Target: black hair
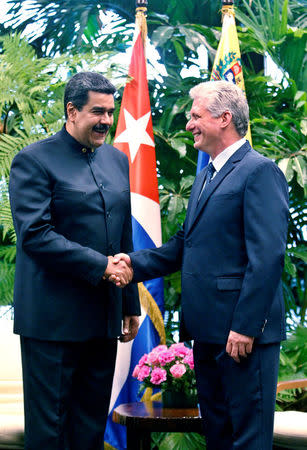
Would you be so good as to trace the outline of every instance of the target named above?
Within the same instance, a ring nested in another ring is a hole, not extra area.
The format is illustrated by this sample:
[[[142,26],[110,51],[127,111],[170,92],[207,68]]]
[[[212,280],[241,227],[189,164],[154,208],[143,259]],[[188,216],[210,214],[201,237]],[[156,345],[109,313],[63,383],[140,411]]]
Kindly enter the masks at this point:
[[[88,92],[91,91],[114,95],[116,89],[112,83],[106,78],[102,75],[98,73],[94,72],[80,72],[73,76],[68,82],[65,89],[64,98],[64,106],[65,116],[67,120],[67,105],[70,101],[80,112],[84,106],[88,102]]]

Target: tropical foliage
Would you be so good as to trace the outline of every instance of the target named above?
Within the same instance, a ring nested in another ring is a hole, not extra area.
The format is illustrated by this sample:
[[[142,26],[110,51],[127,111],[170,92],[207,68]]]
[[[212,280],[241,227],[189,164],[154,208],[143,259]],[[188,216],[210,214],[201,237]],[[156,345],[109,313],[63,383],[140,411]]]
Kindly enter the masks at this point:
[[[40,56],[45,55],[53,55],[57,52],[63,53],[68,49],[73,52],[79,52],[87,48],[88,42],[92,47],[100,37],[109,33],[110,29],[104,21],[101,14],[105,11],[113,11],[130,23],[134,23],[135,7],[135,1],[119,0],[115,1],[93,0],[81,0],[76,3],[74,0],[56,0],[52,2],[45,0],[34,0],[30,2],[11,0],[7,0],[10,7],[8,14],[9,19],[8,25],[20,32],[27,30],[30,41]],[[210,2],[210,0],[202,0],[198,2],[187,0],[183,2],[177,2],[165,0],[150,0],[150,10],[159,15],[166,15],[171,18],[172,23],[185,23],[186,21],[211,25],[217,25],[219,21],[218,11],[219,7],[218,2]],[[29,27],[35,21],[37,26],[29,32]],[[114,26],[113,31],[120,32],[118,28]],[[206,15],[201,14],[202,10],[206,10]],[[149,24],[149,32],[154,28]],[[118,40],[119,45],[122,45],[122,40]],[[143,4],[148,3],[143,0]]]
[[[282,346],[280,358],[280,365],[279,376],[280,380],[302,379],[307,377],[307,328],[299,325],[288,340],[282,343]],[[277,409],[286,410],[292,410],[307,411],[307,392],[301,389],[284,390],[280,392],[277,397]]]
[[[123,0],[113,2],[97,0],[56,0],[50,3],[46,0],[34,0],[30,2],[9,0],[11,15],[5,24],[9,29],[0,24],[0,79],[1,83],[0,104],[0,244],[0,303],[11,303],[15,252],[15,236],[9,211],[7,185],[11,160],[22,147],[59,129],[64,120],[61,101],[65,79],[79,69],[95,67],[103,61],[103,70],[115,81],[121,95],[123,69],[113,65],[112,55],[124,51],[130,45],[134,19],[134,2]],[[284,378],[306,376],[306,332],[307,286],[306,211],[306,136],[307,132],[306,63],[307,17],[303,0],[242,0],[236,2],[236,14],[248,101],[250,106],[252,135],[254,148],[277,162],[286,175],[290,188],[290,218],[288,243],[283,280],[289,331],[293,332],[293,338],[283,345],[280,376]],[[149,36],[159,52],[165,72],[149,82],[157,154],[163,234],[164,242],[177,231],[184,220],[187,203],[195,174],[197,155],[189,133],[185,132],[186,112],[190,108],[189,89],[201,79],[207,80],[211,73],[201,68],[199,57],[200,48],[206,47],[209,53],[209,68],[212,63],[220,35],[219,2],[202,1],[150,0],[148,20]],[[165,278],[166,325],[168,340],[172,341],[178,322],[174,321],[180,308],[180,275],[176,273]],[[264,74],[262,60],[268,54],[281,70],[279,82]],[[169,438],[160,434],[154,437],[157,443],[170,447]],[[25,34],[31,46],[17,34],[4,36],[5,32],[13,29]],[[178,448],[184,448],[183,440],[188,438],[176,435]],[[185,444],[187,448],[204,448],[196,442]],[[39,25],[39,30],[32,31],[28,28],[35,23]],[[31,15],[21,15],[24,8],[30,9]],[[190,75],[184,79],[181,75],[183,70]],[[193,70],[198,76],[192,76],[188,69]]]

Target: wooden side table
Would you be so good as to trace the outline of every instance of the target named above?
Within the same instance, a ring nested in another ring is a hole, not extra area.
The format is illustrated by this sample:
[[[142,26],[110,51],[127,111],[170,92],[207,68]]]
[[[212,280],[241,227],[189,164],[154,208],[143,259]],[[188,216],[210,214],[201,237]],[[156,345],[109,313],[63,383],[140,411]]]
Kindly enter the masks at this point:
[[[150,450],[150,433],[155,431],[164,432],[193,432],[202,433],[201,420],[198,408],[185,409],[173,408],[175,409],[163,408],[162,402],[152,402],[141,402],[129,403],[120,405],[114,409],[112,418],[114,422],[126,426],[127,432],[127,450]]]

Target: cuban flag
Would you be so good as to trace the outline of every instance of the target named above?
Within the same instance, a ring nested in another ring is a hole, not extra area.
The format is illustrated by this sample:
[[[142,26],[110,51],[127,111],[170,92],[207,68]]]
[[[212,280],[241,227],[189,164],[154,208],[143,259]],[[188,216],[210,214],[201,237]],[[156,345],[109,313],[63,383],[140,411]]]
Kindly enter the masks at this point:
[[[130,168],[130,178],[132,221],[134,249],[153,248],[162,244],[161,233],[161,226],[155,148],[153,133],[150,103],[146,70],[146,66],[142,36],[140,31],[134,42],[129,70],[129,78],[124,90],[114,143],[115,147],[122,151],[128,156]],[[139,290],[142,313],[138,335],[133,342],[118,344],[118,351],[108,421],[104,439],[107,444],[118,449],[126,449],[126,432],[125,427],[112,422],[112,410],[120,404],[142,400],[138,394],[139,382],[132,378],[132,373],[134,368],[143,354],[148,353],[157,345],[165,342],[165,334],[163,318],[164,309],[163,290],[163,280],[160,278],[143,283],[139,283]]]

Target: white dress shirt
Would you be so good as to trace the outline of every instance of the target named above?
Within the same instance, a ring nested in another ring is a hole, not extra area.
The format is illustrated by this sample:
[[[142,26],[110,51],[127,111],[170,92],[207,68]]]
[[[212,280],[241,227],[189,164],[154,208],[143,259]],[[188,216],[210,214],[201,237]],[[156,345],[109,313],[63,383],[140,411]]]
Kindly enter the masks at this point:
[[[212,163],[215,170],[211,179],[211,181],[222,168],[226,163],[231,156],[246,142],[246,138],[242,138],[226,148],[212,161],[211,156],[208,163],[208,164]],[[205,179],[202,188],[198,197],[198,201],[199,201],[205,187],[207,183],[207,179]]]
[[[210,157],[209,164],[211,161],[215,169],[215,171],[212,177],[212,180],[216,175],[222,168],[231,156],[246,142],[246,138],[242,138],[231,145],[225,149],[218,155],[217,154],[216,158],[212,161]]]

